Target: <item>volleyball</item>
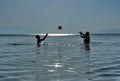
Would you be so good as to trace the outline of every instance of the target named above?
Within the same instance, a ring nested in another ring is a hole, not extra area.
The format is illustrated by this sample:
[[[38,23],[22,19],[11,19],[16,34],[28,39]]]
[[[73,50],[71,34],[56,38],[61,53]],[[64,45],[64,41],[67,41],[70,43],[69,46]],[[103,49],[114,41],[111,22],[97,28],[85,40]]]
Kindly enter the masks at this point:
[[[58,30],[62,30],[62,26],[58,26]]]

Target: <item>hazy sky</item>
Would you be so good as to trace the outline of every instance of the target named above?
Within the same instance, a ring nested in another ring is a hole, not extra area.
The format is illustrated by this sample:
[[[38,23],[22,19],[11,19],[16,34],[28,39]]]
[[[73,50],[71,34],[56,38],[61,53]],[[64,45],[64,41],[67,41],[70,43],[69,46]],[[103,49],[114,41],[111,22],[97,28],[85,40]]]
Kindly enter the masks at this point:
[[[80,31],[88,31],[93,32],[93,33],[98,31],[99,32],[103,30],[109,30],[112,32],[111,30],[118,29],[116,30],[120,29],[120,0],[0,0],[0,33],[26,33],[24,34],[33,33],[47,33],[45,32],[52,33],[76,33]],[[59,31],[57,28],[60,24],[63,28],[63,29]]]

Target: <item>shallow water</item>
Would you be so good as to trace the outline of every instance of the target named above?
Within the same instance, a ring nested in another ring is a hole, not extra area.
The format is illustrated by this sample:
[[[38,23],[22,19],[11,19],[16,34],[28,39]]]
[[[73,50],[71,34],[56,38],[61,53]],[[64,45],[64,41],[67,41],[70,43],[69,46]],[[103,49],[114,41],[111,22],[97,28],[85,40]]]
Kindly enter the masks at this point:
[[[40,47],[36,47],[36,40],[34,36],[0,36],[0,81],[120,81],[120,35],[91,35],[91,42],[90,46],[86,46],[82,44],[82,40],[79,36],[75,35],[73,35],[68,36],[51,36],[47,37],[47,38]]]

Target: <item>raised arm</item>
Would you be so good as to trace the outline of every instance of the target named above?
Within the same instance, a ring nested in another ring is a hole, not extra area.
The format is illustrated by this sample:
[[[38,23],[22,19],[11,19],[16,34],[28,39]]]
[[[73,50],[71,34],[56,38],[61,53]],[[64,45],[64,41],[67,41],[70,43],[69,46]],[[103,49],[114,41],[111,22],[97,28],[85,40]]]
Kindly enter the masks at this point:
[[[41,41],[45,40],[48,35],[48,33],[46,33],[46,34],[41,40]]]
[[[84,38],[85,38],[85,35],[81,32],[79,32],[81,37]]]

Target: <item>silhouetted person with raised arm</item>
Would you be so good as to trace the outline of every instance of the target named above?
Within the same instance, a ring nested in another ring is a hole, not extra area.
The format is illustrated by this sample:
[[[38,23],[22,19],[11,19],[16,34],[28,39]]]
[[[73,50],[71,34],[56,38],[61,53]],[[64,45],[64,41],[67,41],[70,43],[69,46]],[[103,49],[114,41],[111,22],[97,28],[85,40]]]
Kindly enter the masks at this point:
[[[37,42],[37,46],[40,46],[41,41],[44,41],[48,35],[48,33],[46,33],[46,34],[41,40],[40,35],[36,35]]]
[[[81,37],[85,39],[83,40],[84,44],[89,44],[90,43],[90,39],[89,32],[87,32],[84,34],[81,32],[79,32]]]
[[[79,32],[81,37],[84,38],[83,40],[85,47],[86,50],[90,50],[89,43],[90,45],[90,37],[89,32],[86,32],[85,34],[81,32]]]

